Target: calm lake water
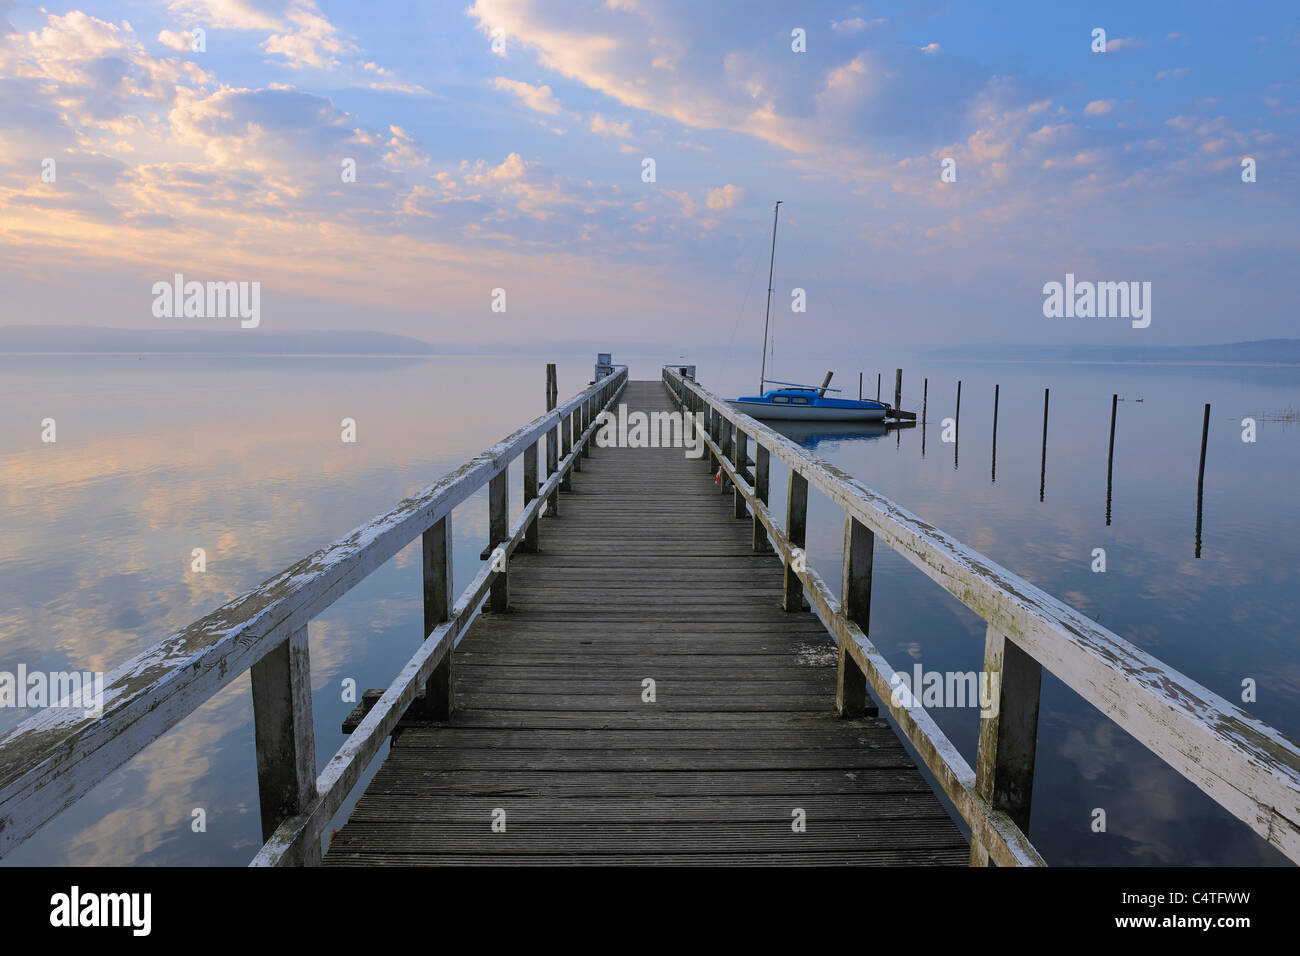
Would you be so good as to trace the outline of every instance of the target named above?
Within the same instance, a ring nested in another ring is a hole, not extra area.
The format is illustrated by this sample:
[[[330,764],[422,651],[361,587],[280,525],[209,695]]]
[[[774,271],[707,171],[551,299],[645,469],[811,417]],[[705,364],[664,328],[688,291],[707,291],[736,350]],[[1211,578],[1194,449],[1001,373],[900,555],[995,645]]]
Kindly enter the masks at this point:
[[[542,411],[544,358],[461,357],[425,359],[0,356],[0,458],[5,518],[0,548],[0,670],[107,670],[389,507]],[[1300,368],[1270,368],[940,363],[891,355],[907,369],[903,407],[920,409],[922,377],[929,377],[928,427],[878,434],[800,436],[822,456],[1231,701],[1240,701],[1243,679],[1257,682],[1257,701],[1240,706],[1291,736],[1300,739],[1300,511],[1295,502],[1300,426],[1267,419],[1300,403]],[[261,845],[247,673],[21,846],[3,863],[244,865]],[[1045,672],[1030,837],[1051,864],[1274,864],[1282,861],[1264,842]],[[310,631],[318,764],[323,765],[342,742],[342,680],[352,677],[360,688],[387,685],[421,640],[419,553],[412,545],[313,622]],[[903,559],[882,547],[876,552],[871,637],[899,670],[979,671],[982,663],[984,624]],[[812,494],[808,556],[828,581],[838,580],[843,514]],[[488,530],[482,493],[455,511],[457,588],[469,581]],[[754,391],[753,373],[730,362],[700,360],[699,378],[720,394]],[[977,710],[937,709],[933,716],[970,761],[976,752]],[[1203,406],[1212,403],[1200,555],[1196,554],[1197,471]],[[590,356],[559,356],[560,395],[570,395],[591,378]],[[1112,392],[1120,395],[1109,524],[1106,478]],[[956,380],[962,380],[959,443],[942,442],[941,419],[955,415]],[[1044,386],[1052,388],[1045,474],[1040,474]],[[1001,385],[995,474],[991,436],[994,383]],[[633,378],[657,378],[657,362],[650,358],[632,367]],[[357,420],[358,443],[340,442],[342,418]],[[18,724],[26,712],[0,708],[0,732]],[[1241,419],[1258,419],[1258,441],[1243,443]],[[57,421],[57,443],[40,442],[41,420]],[[206,572],[191,571],[191,551],[206,549]],[[1094,548],[1106,549],[1107,572],[1092,572]],[[1090,830],[1096,807],[1106,810],[1106,833]],[[205,810],[206,833],[191,831],[192,813]],[[774,504],[784,482],[774,464]]]

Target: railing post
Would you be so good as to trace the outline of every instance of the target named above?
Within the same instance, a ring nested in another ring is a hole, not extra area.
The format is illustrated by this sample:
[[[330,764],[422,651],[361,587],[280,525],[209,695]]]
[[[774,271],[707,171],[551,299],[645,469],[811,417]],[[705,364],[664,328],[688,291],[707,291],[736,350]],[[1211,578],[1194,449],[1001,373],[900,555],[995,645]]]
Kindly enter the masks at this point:
[[[573,444],[576,451],[572,468],[573,472],[581,472],[582,468],[581,462],[582,456],[581,451],[583,428],[581,421],[582,415],[582,405],[580,404],[569,414],[570,428]]]
[[[547,478],[555,474],[558,469],[559,434],[560,430],[558,422],[547,434]],[[556,407],[558,394],[557,390],[556,367],[555,363],[547,363],[547,410],[552,411]],[[559,517],[559,491],[558,487],[548,496],[547,513],[553,517]]]
[[[560,452],[561,460],[568,458],[572,449],[572,417],[568,415],[562,415],[559,421],[559,426],[561,437],[561,448]],[[560,484],[560,489],[566,493],[572,491],[572,484],[571,480],[572,468],[566,466]]]
[[[748,479],[747,463],[748,459],[748,445],[746,433],[739,427],[733,424],[732,428],[733,442],[733,454],[737,478],[743,478]],[[747,514],[745,499],[740,487],[736,485],[733,490],[733,517],[738,518],[745,518]]]
[[[263,841],[268,841],[284,819],[304,811],[316,797],[316,770],[310,677],[308,630],[305,623],[254,664],[251,670],[257,772]],[[315,865],[321,860],[320,834],[313,834],[303,843],[301,863],[305,865]]]
[[[719,412],[718,417],[719,434],[717,439],[720,451],[724,460],[729,453],[734,457],[734,452],[731,446],[731,423]],[[731,487],[730,481],[724,469],[719,484],[719,492],[725,494]]]
[[[786,534],[791,546],[799,550],[794,559],[802,562],[805,558],[803,552],[806,541],[806,520],[808,489],[807,479],[791,468],[788,482]],[[786,561],[783,594],[783,608],[787,611],[803,611],[803,588],[792,561]]]
[[[452,520],[450,512],[422,534],[423,604],[424,639],[428,638],[437,627],[450,619],[453,602],[452,569]],[[449,721],[454,702],[453,648],[448,648],[446,655],[426,682],[424,697],[424,715],[433,720]]]
[[[990,624],[986,631],[985,661],[980,694],[981,717],[976,767],[976,790],[994,809],[1005,812],[1023,833],[1028,834],[1035,759],[1042,665]],[[988,865],[988,851],[972,839],[970,863],[975,866]]]
[[[525,510],[538,495],[538,445],[535,440],[523,452],[523,501]],[[539,522],[535,517],[527,526],[521,545],[522,549],[527,552],[537,552],[539,548]]]
[[[509,533],[508,513],[508,467],[503,467],[501,471],[490,480],[488,496],[489,508],[489,548],[494,550],[508,540]],[[505,613],[508,609],[508,561],[503,561],[505,565],[491,587],[488,607],[495,613]]]
[[[770,473],[770,451],[755,438],[755,465],[754,486],[756,499],[766,506],[769,501]],[[755,510],[752,520],[753,524],[752,549],[756,552],[768,552],[772,550],[766,529]]]
[[[845,524],[841,603],[841,614],[860,628],[864,634],[869,634],[869,622],[874,544],[874,532],[849,515]],[[847,651],[847,640],[840,640],[835,709],[838,716],[845,718],[856,718],[865,716],[867,704],[866,677]]]
[[[582,425],[584,434],[591,427],[594,417],[594,407],[595,399],[590,397],[582,403]],[[582,445],[582,457],[586,458],[590,458],[590,449],[593,441],[589,439]]]
[[[714,435],[716,429],[715,418],[715,413],[711,405],[705,410],[704,421],[705,434],[711,439],[715,440]],[[710,475],[716,474],[719,466],[713,446],[708,446],[708,452],[706,458]]]

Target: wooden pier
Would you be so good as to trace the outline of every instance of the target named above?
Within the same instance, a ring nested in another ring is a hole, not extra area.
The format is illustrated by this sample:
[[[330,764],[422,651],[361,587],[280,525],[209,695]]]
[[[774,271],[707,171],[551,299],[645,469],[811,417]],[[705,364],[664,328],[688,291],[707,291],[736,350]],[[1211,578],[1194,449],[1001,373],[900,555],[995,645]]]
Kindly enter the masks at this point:
[[[510,567],[508,613],[486,613],[475,622],[454,653],[455,705],[448,722],[399,729],[388,756],[324,858],[327,865],[399,865],[458,863],[959,864],[968,860],[968,845],[885,721],[874,716],[846,722],[832,714],[838,655],[827,630],[810,615],[782,609],[783,572],[770,553],[753,551],[751,522],[737,520],[703,461],[685,457],[681,448],[611,448],[583,461],[557,518],[542,520],[540,552],[516,555]],[[661,382],[631,382],[621,397],[629,411],[668,412],[675,408]],[[491,830],[494,809],[503,813],[504,830]],[[794,831],[796,814],[805,814],[806,830]],[[654,682],[654,701],[646,701],[646,679]]]
[[[241,674],[250,670],[264,843],[253,865],[532,863],[779,863],[1043,865],[1028,836],[1042,670],[1047,670],[1293,861],[1300,860],[1300,747],[1273,728],[720,399],[672,366],[654,382],[629,382],[626,367],[605,375],[562,403],[550,384],[546,413],[393,508],[108,673],[103,714],[47,709],[0,738],[0,857],[8,852]],[[875,548],[890,547],[987,622],[983,669],[997,691],[994,712],[979,717],[979,750],[969,763],[921,705],[893,695],[898,676],[868,637]],[[422,540],[424,640],[388,687],[367,696],[334,757],[317,773],[307,634],[308,622],[416,538]],[[707,449],[693,459],[679,447],[593,447],[602,416],[621,405],[650,413],[683,412]],[[843,574],[832,589],[804,554],[809,489],[816,489],[844,512]],[[451,585],[453,511],[486,487],[490,533],[480,569],[458,596]],[[328,830],[373,759],[384,761],[339,832]],[[522,514],[510,522],[510,465],[522,460]],[[786,485],[784,516],[768,507],[773,461]],[[925,780],[929,779],[963,823],[961,830]]]

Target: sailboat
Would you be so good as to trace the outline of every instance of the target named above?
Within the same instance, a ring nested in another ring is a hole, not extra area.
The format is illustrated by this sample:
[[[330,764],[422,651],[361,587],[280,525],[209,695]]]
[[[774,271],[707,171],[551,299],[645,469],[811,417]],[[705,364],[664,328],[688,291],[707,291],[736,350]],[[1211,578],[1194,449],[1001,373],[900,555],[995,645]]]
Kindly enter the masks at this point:
[[[804,385],[767,379],[765,369],[770,316],[776,235],[781,200],[774,205],[774,219],[764,331],[762,362],[760,374],[760,394],[728,400],[730,405],[753,418],[769,420],[832,421],[883,421],[890,407],[878,401],[828,397],[827,392],[839,393],[839,389],[828,388],[833,373],[828,371],[821,386]],[[769,384],[779,386],[775,389],[765,390]]]

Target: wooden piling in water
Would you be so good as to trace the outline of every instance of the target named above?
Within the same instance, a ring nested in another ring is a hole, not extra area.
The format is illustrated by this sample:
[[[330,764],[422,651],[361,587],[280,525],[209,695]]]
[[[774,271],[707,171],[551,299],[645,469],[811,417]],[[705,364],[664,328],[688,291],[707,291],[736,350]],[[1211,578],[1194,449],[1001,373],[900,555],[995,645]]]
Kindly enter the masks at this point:
[[[902,379],[903,369],[896,369],[895,384],[895,397],[893,407],[896,411],[901,409],[902,387]]]
[[[881,373],[878,373],[878,377],[877,392],[876,400],[879,401],[881,394],[881,380],[882,376]]]
[[[1042,442],[1042,450],[1040,466],[1040,502],[1044,501],[1045,495],[1045,470],[1048,424],[1049,399],[1050,389],[1045,388],[1044,395],[1043,429]]]
[[[1111,523],[1113,459],[1117,413],[1117,394],[1112,394],[1112,401],[1108,454],[1107,477],[1106,508],[1105,520],[1108,527]]]
[[[1201,555],[1203,500],[1204,475],[1211,405],[1207,402],[1204,407],[1203,423],[1198,472],[1196,532],[1195,537],[1195,558],[1199,559]]]
[[[992,434],[991,481],[996,482],[996,450],[997,428],[999,405],[1000,384],[995,384],[995,390]]]

